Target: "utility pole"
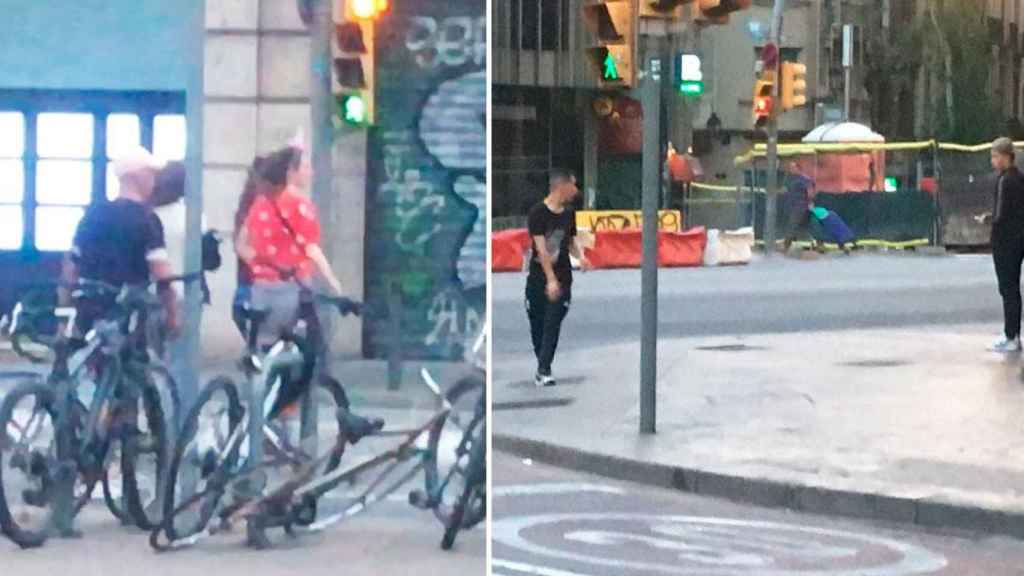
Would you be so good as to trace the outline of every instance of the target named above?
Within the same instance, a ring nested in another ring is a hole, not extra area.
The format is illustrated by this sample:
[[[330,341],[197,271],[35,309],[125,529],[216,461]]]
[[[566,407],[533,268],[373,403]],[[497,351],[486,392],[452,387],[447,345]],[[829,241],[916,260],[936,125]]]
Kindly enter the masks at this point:
[[[659,186],[661,175],[662,157],[659,139],[660,131],[661,90],[662,72],[651,74],[651,64],[655,57],[644,60],[645,73],[641,75],[641,93],[643,112],[642,175],[642,252],[641,313],[642,331],[641,354],[640,425],[640,434],[653,434],[656,430],[657,325],[658,285],[657,251]],[[658,53],[650,50],[649,55]]]
[[[189,60],[189,73],[186,94],[186,116],[187,122],[185,198],[186,212],[186,236],[184,271],[193,272],[202,270],[201,231],[201,221],[203,210],[202,185],[204,77],[205,55],[205,1],[199,3],[195,19],[189,28],[191,34]],[[198,394],[199,381],[200,329],[200,316],[202,304],[201,286],[199,282],[189,282],[185,285],[183,347],[184,357],[171,359],[177,369],[172,372],[179,379],[181,410],[175,417],[180,419],[193,404]]]
[[[846,122],[850,121],[850,108],[851,88],[852,66],[853,38],[853,27],[850,23],[843,26],[843,47],[842,60],[844,71],[844,98],[843,121]]]
[[[777,217],[776,213],[777,193],[781,185],[778,175],[778,154],[777,150],[778,130],[778,113],[773,113],[770,117],[767,124],[768,141],[766,150],[768,169],[768,187],[766,197],[765,224],[765,257],[771,257],[775,247],[776,232],[775,228]],[[777,46],[780,44],[783,15],[785,0],[775,0],[770,35],[770,43]],[[774,103],[778,104],[780,92],[780,83],[777,76],[772,88]],[[781,61],[781,53],[777,60]]]
[[[331,39],[334,26],[331,0],[313,0],[312,10],[310,64],[311,139],[309,151],[314,174],[311,195],[322,218],[329,224],[337,212],[333,188],[332,135],[332,88],[331,64],[332,60]],[[311,394],[314,385],[304,397],[302,406],[301,435],[303,447],[310,453],[316,454],[317,411],[313,405]],[[316,352],[318,370],[327,370],[327,345],[333,334],[333,311],[322,308],[318,309],[322,341]],[[325,235],[324,249],[331,262],[335,244],[332,232]],[[336,226],[328,226],[331,231]]]

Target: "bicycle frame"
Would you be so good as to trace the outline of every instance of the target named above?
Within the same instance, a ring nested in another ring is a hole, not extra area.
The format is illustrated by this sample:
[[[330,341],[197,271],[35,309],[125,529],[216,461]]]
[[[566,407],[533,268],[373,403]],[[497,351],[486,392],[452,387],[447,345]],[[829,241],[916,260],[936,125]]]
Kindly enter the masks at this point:
[[[168,544],[165,548],[175,549],[191,546],[222,531],[221,526],[228,526],[243,518],[247,518],[250,539],[266,528],[260,509],[270,503],[285,504],[289,507],[288,518],[294,521],[301,512],[301,502],[318,499],[342,484],[366,472],[390,463],[372,483],[359,495],[351,499],[344,510],[313,523],[302,529],[308,532],[317,532],[366,510],[370,506],[398,490],[424,468],[423,459],[379,493],[374,492],[391,477],[401,464],[424,454],[424,450],[416,447],[416,442],[435,425],[449,416],[452,408],[435,382],[428,378],[423,381],[442,400],[442,406],[418,427],[377,433],[375,437],[405,437],[400,444],[356,466],[336,470],[318,478],[313,478],[313,473],[344,445],[345,439],[340,437],[334,447],[312,461],[306,462],[292,478],[269,493],[225,508],[219,513],[220,525],[212,525],[197,534]],[[218,459],[218,464],[223,464],[235,450],[239,450],[248,434],[246,422],[250,421],[243,417],[243,422],[228,439],[227,446]],[[250,473],[253,469],[244,469],[216,489],[221,491],[231,482]],[[191,503],[185,502],[179,509],[187,508]],[[265,402],[265,410],[269,412],[270,402]]]
[[[293,524],[299,524],[307,507],[340,485],[368,471],[384,467],[380,474],[357,496],[349,498],[343,510],[305,526],[304,531],[317,532],[357,514],[396,491],[423,470],[429,450],[417,447],[417,443],[426,433],[449,417],[453,409],[440,387],[424,368],[423,382],[439,400],[439,407],[421,425],[406,429],[377,432],[373,437],[403,437],[397,445],[362,463],[316,476],[316,471],[331,458],[340,455],[348,439],[340,435],[332,448],[318,455],[314,448],[311,460],[294,459],[286,463],[299,465],[297,471],[288,479],[267,493],[244,497],[220,509],[203,529],[188,537],[165,543],[160,541],[161,529],[154,531],[149,542],[158,550],[184,548],[216,534],[240,519],[246,519],[248,542],[260,544],[267,542],[264,531],[273,521],[291,531]],[[248,448],[244,466],[238,466],[199,493],[191,495],[167,517],[167,521],[208,495],[220,499],[232,483],[245,478],[268,464],[264,459],[263,442],[265,437],[287,457],[288,449],[266,424],[281,392],[284,379],[276,377],[281,371],[299,366],[306,360],[301,340],[286,336],[279,340],[262,356],[256,343],[260,315],[254,314],[249,328],[248,351],[242,363],[246,373],[245,407],[249,412],[225,441],[216,461],[218,470],[237,456],[241,456],[247,442]],[[420,459],[412,468],[395,477],[400,465],[416,458]],[[313,379],[320,376],[322,361],[314,364]],[[440,485],[442,492],[453,475],[451,470]],[[477,353],[485,341],[482,334],[473,348]],[[485,415],[475,410],[472,427]],[[314,386],[310,385],[303,400],[305,405]],[[468,431],[459,443],[466,446]],[[196,448],[190,445],[181,450],[187,452]]]

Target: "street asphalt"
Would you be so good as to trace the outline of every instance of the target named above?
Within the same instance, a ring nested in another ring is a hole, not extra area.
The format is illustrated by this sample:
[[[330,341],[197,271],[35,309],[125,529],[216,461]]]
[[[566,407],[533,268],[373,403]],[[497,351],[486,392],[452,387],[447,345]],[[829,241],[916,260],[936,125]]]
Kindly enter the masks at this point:
[[[41,549],[22,550],[0,537],[0,564],[3,574],[26,576],[136,576],[140,574],[155,576],[189,576],[206,575],[229,576],[338,576],[406,576],[410,574],[476,576],[485,574],[485,535],[481,528],[460,535],[455,548],[447,553],[439,548],[443,528],[431,513],[413,509],[400,492],[393,500],[382,502],[362,515],[318,533],[301,535],[293,539],[276,529],[269,533],[276,545],[271,549],[259,551],[244,546],[244,529],[218,536],[189,549],[157,554],[148,545],[148,534],[118,526],[100,502],[89,505],[77,523],[86,535],[78,540],[51,540]]]
[[[992,322],[1001,321],[1001,306],[990,255],[974,255],[934,257],[859,253],[852,256],[831,255],[815,261],[804,261],[778,256],[766,260],[759,256],[751,265],[733,267],[666,269],[659,270],[658,337],[681,337],[835,330],[839,329]],[[640,340],[640,270],[576,272],[571,308],[563,326],[560,349],[583,348]],[[493,275],[493,337],[496,362],[506,353],[530,352],[528,324],[524,308],[525,273],[506,273]]]
[[[1024,564],[1024,542],[970,532],[929,530],[897,524],[832,518],[738,504],[569,471],[498,454],[493,458],[494,474],[493,576],[665,576],[908,576],[912,575],[1003,576],[1020,575]]]

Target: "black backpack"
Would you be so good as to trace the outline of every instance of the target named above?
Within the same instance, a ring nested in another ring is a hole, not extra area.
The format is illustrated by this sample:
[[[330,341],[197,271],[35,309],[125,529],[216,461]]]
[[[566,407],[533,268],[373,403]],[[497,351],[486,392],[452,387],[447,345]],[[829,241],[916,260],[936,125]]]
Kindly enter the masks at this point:
[[[203,271],[210,272],[218,270],[222,264],[220,249],[221,240],[215,231],[210,230],[204,233],[202,237],[202,267]]]

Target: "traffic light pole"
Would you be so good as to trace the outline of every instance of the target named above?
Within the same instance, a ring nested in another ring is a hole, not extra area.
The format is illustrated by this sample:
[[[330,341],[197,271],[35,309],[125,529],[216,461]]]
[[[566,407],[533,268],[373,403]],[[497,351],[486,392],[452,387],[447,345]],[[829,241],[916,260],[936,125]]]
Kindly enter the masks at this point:
[[[332,5],[331,0],[313,0],[313,17],[311,25],[310,78],[311,123],[312,131],[310,147],[311,162],[313,168],[312,197],[322,218],[329,222],[333,220],[336,213],[336,204],[332,190],[333,171],[332,156],[332,136],[331,37],[333,28]],[[302,444],[308,453],[317,453],[317,411],[313,405],[311,394],[307,393],[303,398],[301,414],[301,432]],[[327,370],[327,344],[333,335],[331,314],[317,310],[320,323],[322,341],[315,352],[318,370]],[[323,244],[330,262],[335,243],[332,234],[328,233]]]
[[[642,335],[641,348],[640,423],[640,434],[653,434],[656,430],[657,326],[658,287],[657,248],[659,187],[662,159],[659,139],[660,129],[661,89],[659,80],[650,73],[650,57],[645,62],[645,72],[641,78],[641,92],[643,115],[642,174],[642,253],[641,308]],[[663,62],[662,73],[657,76],[662,78],[665,67]]]
[[[778,153],[777,149],[778,133],[778,113],[773,113],[769,118],[767,125],[768,140],[766,154],[767,158],[768,180],[765,209],[765,257],[771,257],[776,243],[776,228],[777,217],[776,212],[777,194],[781,184],[778,175]],[[782,20],[785,0],[775,0],[770,36],[770,42],[778,47],[781,36]],[[772,85],[774,109],[778,110],[780,91],[780,75],[776,73],[776,80]]]

